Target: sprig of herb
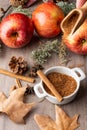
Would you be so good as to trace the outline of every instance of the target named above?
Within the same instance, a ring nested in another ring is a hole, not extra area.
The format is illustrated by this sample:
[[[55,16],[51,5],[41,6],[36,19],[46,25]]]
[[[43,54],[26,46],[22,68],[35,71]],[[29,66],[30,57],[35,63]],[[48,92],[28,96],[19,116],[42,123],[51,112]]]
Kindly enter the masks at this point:
[[[30,17],[31,17],[31,10],[30,12],[29,8],[23,8],[21,5],[17,7],[13,7],[11,14],[12,13],[22,13]]]
[[[32,55],[33,59],[37,62],[35,63],[42,64],[47,61],[47,58],[51,57],[53,52],[58,53],[58,45],[60,44],[58,40],[55,40],[51,42],[49,41],[45,42],[47,43],[42,43],[38,48],[37,50],[33,51],[32,50]]]
[[[59,64],[67,64],[67,63],[69,60],[69,53],[68,53],[66,45],[64,43],[60,42],[59,41],[57,38],[55,41],[54,39],[51,43],[51,41],[47,41],[46,43],[42,43],[37,49],[38,50],[32,51],[32,57],[36,63],[41,64],[45,63],[48,59],[50,56],[51,58],[53,53],[57,54],[59,62]]]
[[[64,64],[68,62],[67,58],[68,56],[68,52],[65,44],[63,43],[62,43],[57,47],[59,48],[58,51],[59,49],[58,54],[59,62],[60,64]]]
[[[75,7],[75,2],[70,3],[61,1],[59,2],[57,2],[56,5],[58,5],[63,11],[66,16],[71,10],[75,9],[76,5]]]

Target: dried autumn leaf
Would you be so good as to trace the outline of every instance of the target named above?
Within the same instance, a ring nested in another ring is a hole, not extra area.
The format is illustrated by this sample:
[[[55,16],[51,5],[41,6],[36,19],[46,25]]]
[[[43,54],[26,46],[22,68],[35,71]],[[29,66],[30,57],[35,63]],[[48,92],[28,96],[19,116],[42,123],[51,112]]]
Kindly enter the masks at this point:
[[[40,128],[42,130],[75,130],[79,125],[77,121],[78,119],[78,115],[73,116],[75,117],[70,118],[59,106],[55,106],[56,116],[56,121],[55,121],[48,116],[35,114],[37,115],[34,116],[34,118],[36,122]]]
[[[3,92],[0,92],[0,112],[7,114],[9,118],[13,121],[17,123],[24,123],[24,117],[28,114],[26,113],[30,113],[29,112],[35,104],[36,103],[24,103],[23,101],[24,95],[26,91],[27,87],[23,87],[15,89],[17,88],[13,87],[10,91],[10,94],[8,98],[6,96]]]

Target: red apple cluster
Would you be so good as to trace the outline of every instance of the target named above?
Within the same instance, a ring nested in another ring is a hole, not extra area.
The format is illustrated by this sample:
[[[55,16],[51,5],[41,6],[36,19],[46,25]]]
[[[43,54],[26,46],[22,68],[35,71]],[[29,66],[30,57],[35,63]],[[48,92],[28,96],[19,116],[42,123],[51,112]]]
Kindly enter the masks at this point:
[[[0,26],[0,38],[4,44],[8,46],[8,47],[15,48],[23,47],[24,46],[30,42],[32,37],[33,37],[34,29],[35,29],[39,36],[41,36],[47,38],[51,38],[56,36],[61,32],[60,25],[61,22],[64,17],[64,13],[63,12],[57,5],[52,2],[48,2],[46,3],[41,4],[33,11],[32,16],[32,18],[30,18],[27,16],[21,13],[14,13],[9,15],[2,20]]]
[[[19,13],[14,13],[9,15],[2,20],[0,24],[0,38],[3,43],[9,47],[14,48],[19,48],[24,46],[30,42],[33,36],[34,30],[38,33],[39,36],[46,38],[51,38],[56,36],[61,32],[60,25],[60,24],[64,17],[64,14],[60,8],[52,2],[46,2],[48,3],[43,3],[38,6],[33,12],[32,14],[32,18],[30,18],[27,16],[23,14]],[[64,34],[63,37],[63,41],[71,51],[72,51],[79,54],[87,54],[87,18],[82,25],[74,32],[75,33],[71,35],[67,34],[69,35]]]
[[[33,12],[32,14],[32,18],[30,18],[27,16],[23,14],[19,13],[14,13],[9,15],[2,20],[0,24],[0,38],[4,44],[8,46],[8,47],[15,48],[19,48],[24,46],[30,42],[33,36],[34,30],[38,33],[39,36],[46,38],[51,38],[57,36],[61,31],[60,26],[62,19],[63,21],[64,15],[64,14],[60,8],[52,2],[46,2],[48,3],[43,3],[38,6]],[[72,51],[79,54],[87,54],[87,18],[82,25],[73,33],[75,34],[70,35],[64,34],[62,39],[63,41],[71,51]]]

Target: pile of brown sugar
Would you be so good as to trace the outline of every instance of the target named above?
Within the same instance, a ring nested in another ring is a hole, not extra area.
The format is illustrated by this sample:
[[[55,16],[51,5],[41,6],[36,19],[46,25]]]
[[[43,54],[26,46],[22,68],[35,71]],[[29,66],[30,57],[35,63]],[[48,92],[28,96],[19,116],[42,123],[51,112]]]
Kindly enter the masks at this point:
[[[52,72],[48,74],[47,77],[54,86],[56,89],[60,94],[60,95],[64,97],[69,95],[73,93],[75,90],[77,86],[76,80],[72,77],[68,75],[59,73],[57,72]],[[45,87],[46,92],[52,95],[54,95],[52,93],[47,86],[43,83],[44,89]]]

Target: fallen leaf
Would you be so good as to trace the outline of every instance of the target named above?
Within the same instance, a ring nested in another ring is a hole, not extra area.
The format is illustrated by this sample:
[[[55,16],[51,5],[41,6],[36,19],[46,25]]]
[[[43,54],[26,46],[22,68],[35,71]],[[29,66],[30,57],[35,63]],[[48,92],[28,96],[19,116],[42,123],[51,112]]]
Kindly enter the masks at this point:
[[[67,115],[60,107],[55,105],[56,117],[56,121],[53,120],[53,119],[46,115],[40,115],[36,114],[34,117],[35,120],[41,130],[75,130],[78,126],[79,128],[79,125],[77,121],[78,119],[78,115],[76,115],[73,117],[72,118]]]
[[[5,97],[7,96],[2,92],[0,92],[0,112],[7,114],[9,118],[13,121],[17,123],[24,123],[24,118],[30,111],[35,104],[36,103],[24,103],[23,101],[24,97],[24,93],[26,92],[27,87],[23,87],[19,88],[12,87],[12,90],[11,88],[9,97]]]

